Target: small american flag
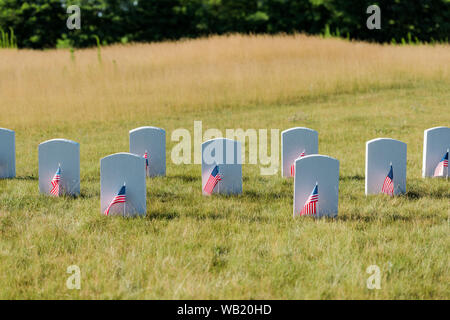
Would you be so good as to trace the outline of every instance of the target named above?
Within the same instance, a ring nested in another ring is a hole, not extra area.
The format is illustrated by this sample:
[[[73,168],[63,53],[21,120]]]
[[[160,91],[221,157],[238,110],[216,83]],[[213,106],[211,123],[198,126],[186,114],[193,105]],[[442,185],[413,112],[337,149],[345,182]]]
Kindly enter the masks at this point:
[[[392,196],[394,195],[394,189],[393,172],[393,168],[391,163],[389,172],[385,179],[382,187],[381,192],[389,195]]]
[[[52,190],[51,188],[50,193],[50,194],[54,196],[59,197],[60,193],[61,172],[61,168],[59,166],[56,172],[51,181]]]
[[[148,153],[146,150],[145,153],[143,157],[145,158],[146,164],[146,172],[147,172],[149,164],[148,157],[149,159],[148,154]]]
[[[116,196],[113,199],[107,208],[104,213],[104,215],[108,216],[111,208],[114,205],[120,203],[125,203],[126,201],[126,189],[125,185],[123,185]]]
[[[219,173],[219,168],[217,164],[212,171],[205,185],[204,190],[207,194],[211,195],[215,187],[220,180],[221,182],[222,177]]]
[[[444,176],[444,168],[448,168],[448,164],[449,152],[447,151],[444,155],[435,169],[434,174],[435,177],[440,177]]]
[[[316,215],[317,213],[318,193],[318,185],[317,183],[311,194],[304,205],[304,206],[300,213],[300,216],[309,215]]]
[[[295,173],[295,161],[305,156],[305,150],[303,150],[301,154],[295,159],[290,168],[291,177],[294,177]]]

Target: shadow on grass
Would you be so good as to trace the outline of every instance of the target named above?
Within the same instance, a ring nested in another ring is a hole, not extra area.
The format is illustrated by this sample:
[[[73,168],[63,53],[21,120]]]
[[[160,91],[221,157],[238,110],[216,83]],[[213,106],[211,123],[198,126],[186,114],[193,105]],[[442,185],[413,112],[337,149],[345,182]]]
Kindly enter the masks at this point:
[[[201,176],[197,176],[183,175],[174,175],[172,176],[168,176],[168,178],[174,179],[178,179],[183,181],[184,182],[192,182],[199,181],[201,180]]]
[[[384,223],[388,222],[409,222],[417,220],[434,220],[439,217],[432,215],[419,215],[421,216],[413,215],[409,215],[407,216],[394,213],[382,214],[375,213],[372,215],[368,215],[354,214],[338,216],[337,220],[344,222],[362,222],[369,223],[377,221]]]
[[[404,222],[409,222],[413,220],[414,219],[410,216],[404,216],[396,214],[392,214],[380,216],[375,214],[372,216],[353,214],[352,215],[346,216],[338,216],[337,220],[345,222],[363,222],[368,223],[376,221],[385,222],[395,222],[399,221]]]
[[[164,191],[155,190],[151,191],[147,191],[147,198],[150,199],[154,199],[157,201],[164,203],[179,200],[177,201],[182,201],[186,199],[191,195],[189,193],[189,195],[177,192],[176,191],[172,192]]]
[[[187,213],[186,216],[187,217],[195,219],[199,221],[205,221],[209,220],[216,221],[225,221],[245,223],[267,223],[271,220],[267,216],[253,215],[238,215],[230,214],[219,212],[211,212],[203,213],[197,212],[195,213]]]
[[[100,192],[90,193],[86,193],[82,191],[78,197],[81,199],[87,199],[98,198],[100,201]],[[73,198],[75,198],[74,196]]]
[[[203,221],[208,220],[222,220],[227,219],[227,216],[225,214],[217,213],[195,213],[193,214],[191,213],[186,215],[188,217]]]
[[[243,192],[243,196],[246,197],[250,198],[251,200],[255,199],[259,200],[264,199],[272,200],[288,198],[292,198],[293,194],[292,196],[293,191],[291,190],[287,191],[275,192],[259,192],[252,190],[247,190]]]
[[[82,176],[81,181],[85,183],[96,183],[100,184],[100,176],[98,175],[94,176],[83,177]]]
[[[365,177],[361,175],[355,175],[351,176],[344,176],[340,177],[340,180],[344,181],[348,181],[352,180],[357,181],[361,181],[365,179]]]
[[[16,180],[33,181],[37,181],[38,179],[38,177],[32,176],[19,176],[14,178],[10,178],[7,180]]]
[[[449,198],[448,194],[442,193],[435,193],[431,192],[431,193],[421,190],[411,190],[406,192],[406,194],[400,196],[404,197],[409,200],[418,200],[422,198],[444,199]]]
[[[164,211],[166,212],[160,211],[150,211],[147,215],[147,219],[152,220],[166,220],[170,221],[171,220],[178,219],[180,216],[180,214],[176,212],[172,211]]]
[[[422,194],[417,191],[409,191],[403,196],[406,197],[408,199],[419,199],[425,196],[425,195]]]
[[[365,222],[367,223],[382,219],[384,218],[377,215],[369,215],[352,214],[350,215],[346,215],[338,216],[336,219],[336,220],[344,222],[356,222],[354,221],[361,222]]]

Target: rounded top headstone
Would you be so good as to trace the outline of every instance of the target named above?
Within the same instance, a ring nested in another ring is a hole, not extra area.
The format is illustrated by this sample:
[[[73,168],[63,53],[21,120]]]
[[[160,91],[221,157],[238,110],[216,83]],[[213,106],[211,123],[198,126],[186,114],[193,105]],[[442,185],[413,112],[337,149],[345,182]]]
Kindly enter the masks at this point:
[[[282,134],[296,131],[301,130],[309,131],[314,133],[318,132],[315,130],[310,128],[304,127],[294,127],[292,128],[287,129],[283,131],[282,130]]]
[[[51,186],[50,182],[54,176],[59,166],[62,170],[61,175],[61,188],[65,194],[76,195],[80,194],[80,144],[74,141],[66,139],[52,139],[40,143],[38,147],[39,155],[39,188],[41,193],[50,194]]]
[[[236,140],[229,139],[229,138],[220,137],[218,138],[210,139],[202,143],[202,165],[213,165],[214,163],[221,164],[227,164],[242,165],[241,142]],[[214,151],[214,156],[212,156],[212,151]]]
[[[390,138],[378,138],[367,141],[366,146],[365,183],[365,195],[381,193],[383,185],[387,175],[388,175],[390,166],[392,165],[394,174],[393,176],[394,184],[394,194],[406,193],[406,176],[407,154],[407,144],[401,141]]]
[[[423,156],[422,175],[424,177],[432,177],[435,175],[435,171],[436,167],[439,163],[442,158],[443,154],[450,148],[450,127],[440,126],[439,127],[435,127],[424,130]]]
[[[130,153],[126,152],[118,152],[120,153],[116,153],[106,156],[100,160],[103,160],[115,157],[130,157],[134,159],[139,159],[143,161],[144,161],[142,157],[135,154]]]
[[[428,132],[428,131],[439,130],[443,129],[446,130],[446,129],[450,130],[450,127],[443,126],[439,126],[438,127],[434,127],[424,130]]]
[[[4,128],[0,128],[0,179],[7,178],[12,178],[16,176],[15,167],[15,132],[12,130]]]
[[[369,144],[377,142],[384,141],[389,142],[389,141],[397,143],[400,143],[406,145],[406,143],[399,140],[394,139],[390,138],[377,138],[370,140],[365,143],[368,144]]]
[[[126,203],[123,214],[126,215],[145,215],[146,211],[146,191],[145,166],[145,162],[144,158],[135,154],[124,152],[114,153],[101,159],[100,164],[100,184],[101,194],[100,198],[101,206],[101,212],[104,213],[106,209],[121,187],[126,184]]]
[[[14,133],[14,131],[6,128],[0,128],[0,131],[4,131],[10,133]]]
[[[303,157],[296,160],[296,162],[304,160],[308,160],[306,161],[313,159],[324,159],[331,160],[339,162],[339,160],[335,158],[325,155],[315,154],[311,154],[313,155],[307,155]]]
[[[222,140],[231,142],[232,143],[240,143],[239,141],[230,139],[229,138],[221,137],[217,137],[219,138],[210,139],[203,142],[202,144],[206,144],[211,142],[214,141]]]
[[[76,142],[71,140],[59,138],[55,139],[51,139],[43,142],[39,144],[40,146],[45,144],[52,143],[62,142],[66,143],[70,143],[75,145],[79,145],[80,144]]]
[[[141,126],[143,127],[139,127],[131,130],[128,132],[131,134],[138,131],[143,130],[149,129],[153,130],[157,130],[165,132],[165,130],[161,128],[152,126]]]
[[[328,216],[329,217],[335,217],[338,212],[339,175],[339,160],[326,155],[315,154],[305,156],[296,160],[295,165],[294,192],[294,205],[293,216],[299,215],[306,201],[316,185],[318,185],[319,193],[318,209],[316,217]]]

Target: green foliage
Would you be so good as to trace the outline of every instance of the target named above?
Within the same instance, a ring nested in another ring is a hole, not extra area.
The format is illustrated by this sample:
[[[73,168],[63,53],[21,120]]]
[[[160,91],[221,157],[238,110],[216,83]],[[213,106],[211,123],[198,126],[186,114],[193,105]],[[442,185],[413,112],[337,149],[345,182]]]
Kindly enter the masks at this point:
[[[101,48],[100,40],[98,36],[96,35],[92,36],[95,38],[97,46],[97,54],[98,62],[101,64],[102,63]]]
[[[66,14],[64,9],[62,8],[60,0],[21,1],[13,0],[0,0],[0,27],[5,29],[10,27],[14,29],[20,47],[41,48],[55,47],[57,40],[64,30]]]
[[[4,31],[0,26],[0,48],[17,48],[17,40],[15,36],[14,31],[12,28],[9,28],[9,33]]]
[[[9,0],[0,0],[0,26],[5,30],[11,26],[16,32],[20,47],[39,48],[54,47],[61,43],[70,46],[83,47],[95,45],[94,35],[98,36],[104,44],[119,42],[157,41],[235,32],[244,33],[285,33],[302,32],[310,34],[323,34],[327,27],[335,31],[334,36],[349,35],[354,39],[381,42],[400,42],[403,37],[406,43],[420,42],[447,41],[450,33],[450,0],[433,0],[412,2],[404,0],[391,1],[381,0],[375,2],[381,9],[381,30],[369,30],[366,26],[366,21],[369,15],[365,12],[368,6],[374,4],[372,1],[324,0],[86,0],[41,0],[37,1]],[[69,16],[66,12],[66,7],[73,4],[79,5],[81,9],[81,30],[67,30],[66,21]]]

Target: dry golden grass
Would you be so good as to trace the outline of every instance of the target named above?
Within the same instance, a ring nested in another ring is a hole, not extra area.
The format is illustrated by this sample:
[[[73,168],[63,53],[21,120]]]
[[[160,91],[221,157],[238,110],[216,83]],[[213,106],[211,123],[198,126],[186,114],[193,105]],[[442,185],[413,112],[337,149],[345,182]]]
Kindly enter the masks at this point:
[[[246,299],[254,298],[275,299],[430,299],[449,299],[449,182],[442,179],[422,179],[420,175],[423,129],[450,123],[450,49],[448,45],[428,46],[388,46],[300,36],[235,36],[177,42],[106,47],[102,49],[102,64],[98,62],[96,49],[76,51],[74,63],[67,50],[29,51],[0,50],[0,126],[16,130],[17,160],[17,179],[0,181],[0,299],[35,298],[112,298],[197,299],[201,298]],[[296,126],[310,127],[319,131],[319,152],[340,159],[339,214],[336,220],[292,219],[292,181],[277,176],[261,176],[258,165],[243,165],[243,195],[205,198],[201,194],[200,167],[196,165],[174,165],[169,154],[175,144],[169,137],[174,128],[183,127],[192,131],[193,120],[202,120],[204,130],[211,128],[277,128],[281,130]],[[111,153],[128,150],[128,130],[143,125],[154,125],[167,129],[167,177],[147,180],[147,217],[138,219],[108,219],[99,213],[99,159]],[[38,195],[37,147],[40,142],[57,137],[75,140],[81,144],[81,197],[56,199]],[[364,160],[365,142],[376,137],[391,137],[408,143],[407,194],[394,198],[364,195]],[[374,263],[381,268],[381,290],[368,290],[366,268]],[[81,290],[68,290],[66,267],[77,264],[81,270]]]
[[[134,117],[126,111],[130,109],[141,114],[152,115],[169,111],[182,111],[276,103],[288,103],[306,97],[371,90],[378,87],[387,88],[427,80],[448,81],[450,69],[450,51],[448,45],[428,46],[393,46],[349,42],[337,39],[324,39],[302,36],[258,36],[250,37],[236,35],[227,37],[218,37],[169,43],[144,44],[106,47],[102,51],[102,64],[98,63],[96,49],[75,51],[75,63],[71,60],[69,52],[64,50],[40,51],[0,50],[0,113],[14,124],[47,121],[62,121],[71,113],[71,121],[105,120],[114,118],[129,119]]]

